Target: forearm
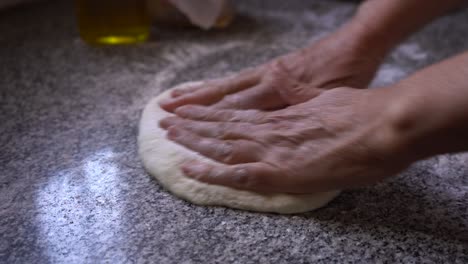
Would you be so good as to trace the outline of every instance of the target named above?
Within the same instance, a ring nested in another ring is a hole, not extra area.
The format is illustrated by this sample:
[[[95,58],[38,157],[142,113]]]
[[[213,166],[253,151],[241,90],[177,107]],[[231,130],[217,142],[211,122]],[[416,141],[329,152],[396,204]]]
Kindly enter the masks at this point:
[[[347,35],[345,39],[349,39],[348,43],[343,43],[343,45],[358,43],[356,44],[364,49],[368,49],[372,53],[380,53],[384,55],[406,38],[406,37],[415,32],[436,18],[443,15],[452,10],[465,6],[468,2],[467,0],[371,0],[367,0],[362,3],[355,15],[348,23],[338,30],[339,34]]]
[[[418,72],[396,84],[394,87],[381,89],[383,93],[388,93],[388,99],[393,100],[388,112],[398,141],[403,152],[410,155],[414,159],[419,159],[439,154],[464,151],[468,151],[468,52],[434,65]]]

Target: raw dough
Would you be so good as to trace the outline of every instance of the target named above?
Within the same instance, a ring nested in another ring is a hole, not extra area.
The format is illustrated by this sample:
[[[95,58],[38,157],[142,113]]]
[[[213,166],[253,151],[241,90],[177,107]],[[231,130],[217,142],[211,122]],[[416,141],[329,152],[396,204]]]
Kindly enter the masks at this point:
[[[144,110],[140,121],[138,141],[140,156],[148,172],[152,175],[167,189],[177,196],[193,203],[200,205],[223,206],[247,210],[265,212],[273,212],[285,214],[305,212],[322,207],[338,195],[339,191],[302,195],[282,194],[284,193],[263,194],[221,186],[203,183],[185,176],[178,167],[186,160],[195,158],[209,162],[213,161],[166,139],[166,131],[160,128],[158,124],[159,120],[171,114],[158,107],[158,101],[169,96],[169,90],[159,96],[151,100]],[[178,89],[190,87],[201,82],[191,82],[177,86]]]

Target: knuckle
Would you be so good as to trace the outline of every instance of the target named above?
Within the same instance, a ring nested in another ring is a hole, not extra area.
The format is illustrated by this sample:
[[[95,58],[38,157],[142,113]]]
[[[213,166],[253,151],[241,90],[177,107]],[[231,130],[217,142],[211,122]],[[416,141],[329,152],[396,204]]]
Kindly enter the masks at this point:
[[[201,109],[195,109],[194,113],[200,120],[207,121],[212,119],[216,117],[218,113],[215,111],[209,111],[199,108]]]
[[[187,121],[183,120],[185,121],[180,121],[177,123],[175,124],[181,127],[187,131],[192,132],[192,133],[197,131],[199,130],[199,126],[197,122],[189,121]]]
[[[226,121],[229,122],[239,122],[243,120],[243,116],[241,112],[237,111],[224,111],[224,116]]]
[[[200,120],[204,121],[208,121],[212,120],[216,117],[216,113],[199,113],[198,116]]]
[[[269,176],[261,173],[256,169],[252,167],[247,167],[243,166],[235,169],[233,173],[233,180],[237,186],[243,189],[252,190],[258,190],[265,189],[265,187],[269,186],[271,181],[270,177],[266,177]]]
[[[261,122],[261,121],[265,120],[265,113],[261,111],[257,110],[247,110],[244,112],[245,118],[246,120],[253,121],[257,121]]]
[[[193,114],[195,111],[196,110],[192,108],[194,107],[190,105],[185,105],[177,108],[175,112],[176,112],[177,115],[183,116],[187,116]]]
[[[228,137],[230,133],[231,129],[231,126],[228,125],[228,123],[220,123],[217,128],[216,136],[217,138],[224,139]]]
[[[223,140],[232,139],[237,139],[240,137],[244,137],[252,130],[251,127],[246,124],[242,123],[229,123],[225,122],[227,123],[220,123],[217,128],[217,131],[216,136],[220,139],[225,139]]]
[[[200,149],[200,151],[202,154],[204,153],[208,154],[213,148],[213,146],[212,141],[208,139],[202,138],[197,142],[193,142],[193,144],[197,144]],[[217,152],[215,151],[214,153],[216,154]]]
[[[257,178],[254,174],[250,173],[249,172],[246,168],[236,168],[233,173],[233,180],[238,186],[246,188],[252,188],[256,186],[257,186]]]
[[[272,144],[278,143],[284,140],[284,136],[281,134],[277,132],[273,131],[266,133],[263,138],[264,138],[267,143],[274,143]]]
[[[270,114],[271,115],[267,115],[264,117],[265,121],[266,122],[271,124],[275,124],[276,125],[281,123],[284,119],[283,117],[278,115],[274,115]]]
[[[216,158],[217,156],[219,160],[225,163],[232,163],[234,160],[234,148],[232,143],[224,143],[222,144],[218,144],[220,145],[216,148],[215,152]]]
[[[284,131],[285,130],[289,130],[293,128],[293,124],[289,123],[291,122],[281,121],[276,122],[272,124],[271,125],[271,130],[276,131],[280,130]]]
[[[233,116],[231,112],[227,110],[221,110],[219,111],[213,111],[212,116],[211,118],[215,120],[224,121],[228,121],[228,122],[232,120],[233,118]]]
[[[251,138],[248,136],[254,132],[257,132],[255,128],[250,124],[246,123],[239,123],[234,126],[233,127],[232,125],[230,130],[233,134],[233,136],[239,136],[245,138]]]
[[[265,142],[265,144],[269,145],[273,145],[279,147],[285,147],[287,148],[296,147],[300,144],[300,140],[294,135],[290,134],[286,134],[275,132],[271,132],[264,135],[263,138]]]
[[[290,153],[292,152],[287,149],[281,149],[279,150],[273,154],[271,158],[278,164],[282,164],[277,167],[286,167],[290,165],[292,163],[297,163],[302,161],[303,160],[303,156],[301,155],[293,155]],[[294,160],[291,159],[291,157],[294,157]]]
[[[229,95],[224,98],[225,104],[226,105],[231,107],[238,108],[241,106],[242,99],[239,95],[235,94],[231,94],[233,95]]]

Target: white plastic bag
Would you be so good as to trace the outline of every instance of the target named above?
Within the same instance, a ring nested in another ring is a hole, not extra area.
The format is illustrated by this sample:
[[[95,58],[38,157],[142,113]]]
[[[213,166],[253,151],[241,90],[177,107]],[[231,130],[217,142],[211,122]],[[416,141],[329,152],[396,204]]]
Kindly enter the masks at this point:
[[[228,4],[227,0],[169,0],[178,10],[188,17],[188,18],[193,24],[198,26],[204,29],[210,29],[216,24],[217,20],[224,10]]]

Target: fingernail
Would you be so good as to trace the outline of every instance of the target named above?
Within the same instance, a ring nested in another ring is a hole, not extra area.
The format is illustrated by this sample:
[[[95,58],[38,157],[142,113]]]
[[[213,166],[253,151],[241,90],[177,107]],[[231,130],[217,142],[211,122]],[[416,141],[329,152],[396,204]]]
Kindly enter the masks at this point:
[[[165,118],[159,121],[159,126],[164,129],[168,129],[170,126],[170,120],[169,122],[168,118]]]
[[[175,100],[168,98],[169,99],[164,99],[159,101],[159,106],[164,110],[168,112],[169,112],[173,113],[176,106]]]
[[[182,170],[187,176],[192,177],[198,177],[204,175],[208,169],[208,168],[205,164],[198,162],[191,162],[182,166]]]
[[[164,128],[162,129],[167,129],[172,126],[176,125],[178,121],[178,118],[173,116],[168,117],[164,118],[159,122],[160,127]]]
[[[173,99],[169,98],[166,98],[159,101],[160,106],[161,105],[167,105],[171,103],[172,101],[173,103]]]
[[[171,93],[171,97],[174,98],[179,96],[181,92],[178,90],[173,90]]]

